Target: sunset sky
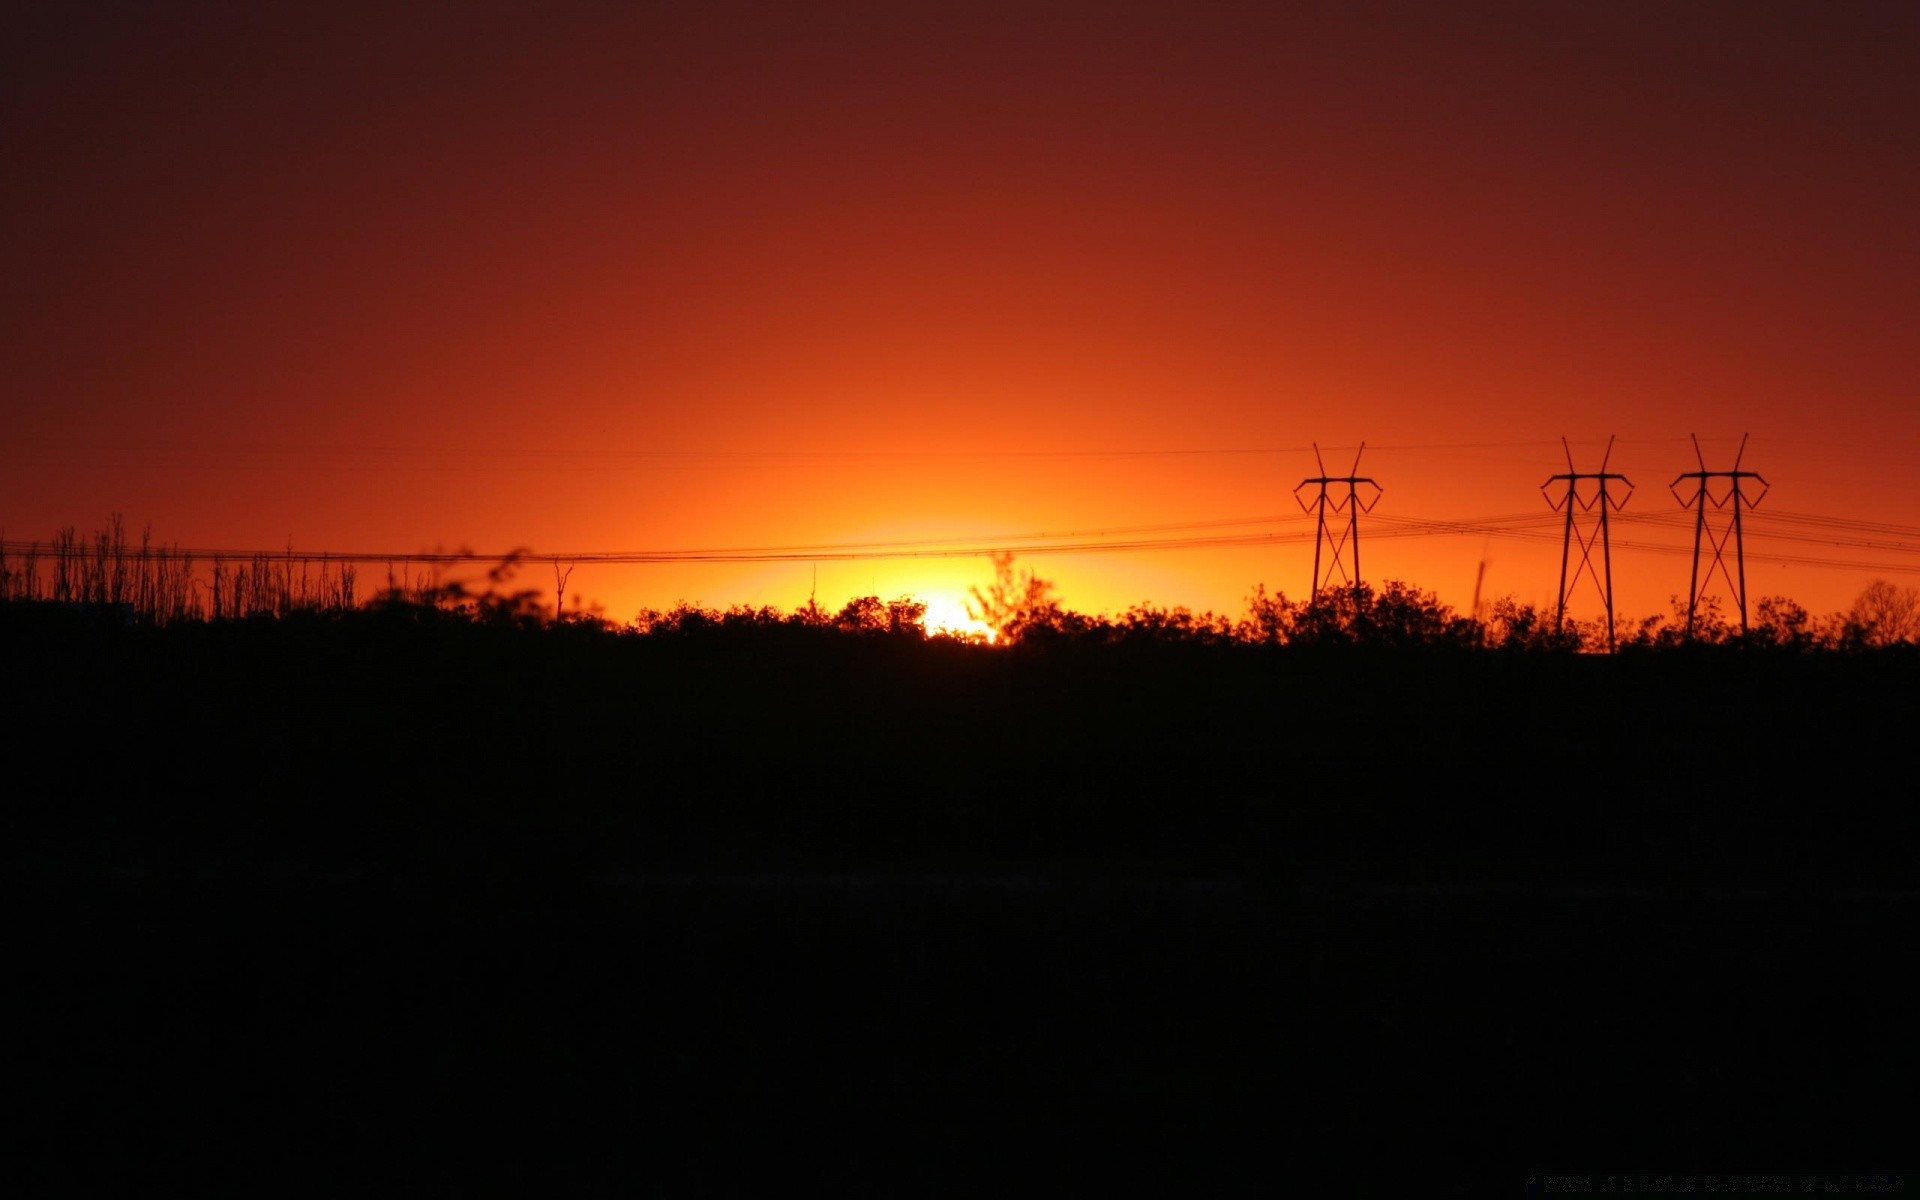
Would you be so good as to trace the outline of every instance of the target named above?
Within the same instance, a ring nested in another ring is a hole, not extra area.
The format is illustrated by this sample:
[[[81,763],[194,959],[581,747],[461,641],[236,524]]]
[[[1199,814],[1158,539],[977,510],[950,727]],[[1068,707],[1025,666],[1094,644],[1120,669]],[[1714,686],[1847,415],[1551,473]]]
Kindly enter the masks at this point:
[[[772,560],[578,567],[568,588],[623,621],[643,606],[825,603],[867,593],[954,602],[992,573],[987,559],[930,552],[1235,537],[1236,545],[1022,555],[1076,610],[1114,612],[1141,601],[1239,613],[1254,583],[1298,597],[1310,587],[1314,530],[1293,496],[1302,478],[1354,469],[1385,489],[1361,526],[1362,574],[1426,587],[1464,611],[1475,593],[1554,603],[1561,537],[1541,482],[1602,461],[1636,485],[1614,528],[1617,608],[1628,617],[1662,612],[1687,589],[1692,527],[1667,485],[1683,471],[1731,469],[1736,452],[1772,486],[1748,522],[1748,591],[1836,611],[1875,576],[1920,585],[1920,4],[1900,3],[784,4],[494,4],[47,3],[13,12],[0,57],[5,157],[0,529],[10,541],[100,528],[113,512],[181,547],[401,553],[459,548],[566,553],[772,549]],[[841,557],[876,544],[921,557]]]

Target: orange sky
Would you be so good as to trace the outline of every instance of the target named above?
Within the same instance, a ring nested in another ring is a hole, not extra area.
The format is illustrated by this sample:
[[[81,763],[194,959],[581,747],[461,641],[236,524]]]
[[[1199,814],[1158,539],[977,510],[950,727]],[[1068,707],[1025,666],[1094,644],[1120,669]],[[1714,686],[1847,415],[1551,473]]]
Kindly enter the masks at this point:
[[[1238,612],[1252,584],[1303,595],[1313,558],[1291,489],[1326,465],[1380,480],[1379,519],[1451,523],[1548,512],[1539,484],[1565,469],[1562,436],[1588,472],[1617,435],[1610,466],[1637,484],[1626,517],[1679,515],[1667,484],[1695,466],[1691,433],[1721,471],[1750,432],[1744,463],[1774,485],[1750,523],[1749,589],[1831,612],[1877,575],[1920,583],[1916,311],[1920,313],[1920,8],[1904,3],[1744,3],[1720,4],[322,5],[267,15],[246,4],[44,6],[16,18],[0,60],[5,154],[0,527],[10,540],[99,528],[114,511],[182,546],[349,551],[629,551],[967,539],[976,548],[1036,532],[1095,542],[1107,531],[1292,515],[1293,521],[1151,534],[1278,533],[1269,545],[1030,558],[1074,609],[1112,612],[1140,600]],[[779,562],[579,568],[570,587],[623,620],[643,605],[838,602],[861,592],[959,595],[991,573],[984,559],[792,559]],[[1363,574],[1417,583],[1465,609],[1484,560],[1486,593],[1552,604],[1560,561],[1556,530],[1540,539],[1362,523]],[[1625,616],[1661,612],[1689,580],[1685,553],[1616,549],[1617,606]],[[1616,537],[1685,549],[1687,528],[1622,523]]]

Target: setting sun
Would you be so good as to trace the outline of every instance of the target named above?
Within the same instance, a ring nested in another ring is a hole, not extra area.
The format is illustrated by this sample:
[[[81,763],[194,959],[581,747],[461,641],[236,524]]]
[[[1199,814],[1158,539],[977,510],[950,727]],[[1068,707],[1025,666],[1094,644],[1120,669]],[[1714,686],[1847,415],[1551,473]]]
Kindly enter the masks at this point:
[[[926,603],[925,626],[928,634],[961,637],[981,637],[988,641],[994,641],[993,629],[970,614],[965,604],[949,595],[936,593],[918,597]]]

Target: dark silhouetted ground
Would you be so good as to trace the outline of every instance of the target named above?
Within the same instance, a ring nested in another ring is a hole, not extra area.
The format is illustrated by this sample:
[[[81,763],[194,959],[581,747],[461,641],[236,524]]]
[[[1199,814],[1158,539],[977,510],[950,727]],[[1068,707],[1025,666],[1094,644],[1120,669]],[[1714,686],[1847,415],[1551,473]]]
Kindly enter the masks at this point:
[[[671,1196],[811,1191],[895,1195],[1138,1187],[1195,1194],[1323,1190],[1307,1172],[1345,1172],[1357,1192],[1518,1195],[1528,1173],[1609,1168],[1886,1170],[1903,1150],[1916,1057],[1906,976],[1915,964],[1913,744],[1920,674],[1911,655],[1667,649],[1615,656],[1052,642],[999,651],[908,638],[753,631],[703,638],[499,629],[389,615],[334,621],[5,633],[8,1079],[17,1104],[7,1170],[47,1194],[139,1185]]]

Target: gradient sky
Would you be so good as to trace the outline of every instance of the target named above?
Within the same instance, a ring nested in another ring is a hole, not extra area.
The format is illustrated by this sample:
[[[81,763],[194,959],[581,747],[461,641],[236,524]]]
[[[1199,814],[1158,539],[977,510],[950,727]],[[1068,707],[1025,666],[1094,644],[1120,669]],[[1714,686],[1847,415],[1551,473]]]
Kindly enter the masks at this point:
[[[1313,541],[1292,493],[1302,478],[1354,465],[1385,488],[1362,531],[1363,575],[1415,583],[1466,609],[1484,562],[1484,593],[1551,605],[1558,585],[1559,530],[1490,532],[1488,517],[1550,517],[1541,481],[1602,460],[1637,486],[1622,515],[1683,522],[1615,526],[1617,606],[1628,617],[1662,612],[1687,589],[1691,532],[1667,484],[1698,464],[1725,471],[1737,450],[1773,486],[1749,523],[1749,590],[1832,612],[1875,576],[1920,584],[1920,372],[1920,5],[1855,3],[499,4],[59,4],[13,13],[0,64],[5,161],[0,528],[10,540],[101,528],[112,512],[180,546],[401,553],[459,547],[556,553],[956,540],[975,548],[1045,532],[1077,545],[1164,526],[1150,537],[1275,532],[1265,545],[1028,557],[1074,609],[1112,612],[1143,600],[1239,613],[1254,582],[1297,597],[1310,587]],[[954,599],[991,574],[982,558],[804,559],[579,568],[570,587],[624,620],[643,605],[829,602],[868,592]]]

